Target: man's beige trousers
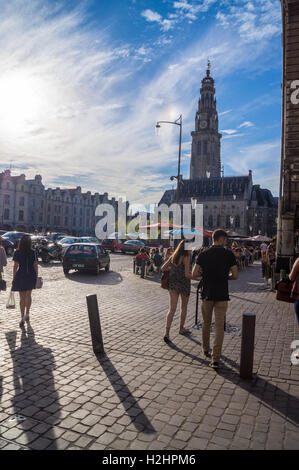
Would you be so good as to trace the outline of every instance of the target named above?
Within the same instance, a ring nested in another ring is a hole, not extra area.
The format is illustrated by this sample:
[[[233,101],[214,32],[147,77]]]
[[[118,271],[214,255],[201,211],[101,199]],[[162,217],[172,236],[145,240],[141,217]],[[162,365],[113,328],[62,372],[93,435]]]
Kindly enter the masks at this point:
[[[211,327],[213,310],[215,315],[215,336],[212,355],[212,361],[219,362],[221,354],[222,347],[224,336],[224,328],[225,318],[227,310],[228,305],[228,301],[221,301],[203,300],[202,305],[203,325],[202,332],[203,350],[208,352],[210,345],[210,331]]]

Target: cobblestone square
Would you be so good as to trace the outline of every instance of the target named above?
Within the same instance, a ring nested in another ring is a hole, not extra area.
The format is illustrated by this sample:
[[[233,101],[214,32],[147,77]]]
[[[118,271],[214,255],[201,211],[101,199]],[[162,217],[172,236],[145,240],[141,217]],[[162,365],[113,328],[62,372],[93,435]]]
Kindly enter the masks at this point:
[[[193,283],[188,312],[187,326],[193,331],[189,339],[178,334],[178,311],[171,332],[172,344],[166,345],[163,341],[163,332],[168,303],[168,293],[160,288],[157,276],[142,279],[132,273],[132,256],[111,254],[111,273],[101,272],[98,276],[72,273],[66,278],[59,263],[39,267],[45,283],[41,290],[34,291],[30,325],[21,330],[19,326],[19,309],[9,310],[5,308],[8,292],[1,293],[0,340],[4,356],[0,366],[0,449],[7,449],[166,449],[170,450],[221,449],[299,449],[299,366],[291,365],[291,342],[299,337],[299,332],[292,305],[276,301],[274,293],[262,289],[261,267],[258,262],[241,272],[238,280],[230,283],[231,299],[229,306],[221,369],[217,372],[210,368],[201,351],[201,329],[194,328],[196,282]],[[239,369],[242,315],[245,311],[256,314],[254,377],[250,382],[239,378]],[[92,350],[86,302],[87,294],[97,294],[106,355],[99,358],[95,357]],[[11,260],[6,270],[6,279],[10,281],[12,270]]]

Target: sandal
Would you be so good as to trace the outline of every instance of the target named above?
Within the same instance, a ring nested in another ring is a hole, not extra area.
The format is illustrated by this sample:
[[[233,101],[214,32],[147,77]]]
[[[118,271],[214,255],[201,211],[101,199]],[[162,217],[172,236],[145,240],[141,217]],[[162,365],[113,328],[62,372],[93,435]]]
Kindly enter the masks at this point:
[[[168,336],[166,334],[163,339],[165,342],[165,343],[169,344],[167,343],[170,343],[170,340]]]
[[[22,319],[19,324],[20,328],[24,326],[24,320]]]
[[[179,334],[187,336],[191,334],[191,331],[185,328],[182,328],[179,332]]]

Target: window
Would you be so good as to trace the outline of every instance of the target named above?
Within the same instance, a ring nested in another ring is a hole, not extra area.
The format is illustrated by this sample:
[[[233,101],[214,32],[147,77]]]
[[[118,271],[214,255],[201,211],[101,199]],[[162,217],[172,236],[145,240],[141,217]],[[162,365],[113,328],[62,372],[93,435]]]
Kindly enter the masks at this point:
[[[9,209],[4,209],[4,220],[8,220],[9,218]]]
[[[69,208],[67,205],[65,209],[65,214],[68,214],[69,212]]]
[[[9,204],[10,202],[10,196],[6,194],[5,196],[4,194],[4,204]]]
[[[35,207],[35,199],[33,199],[32,202],[32,207]]]
[[[221,216],[219,215],[217,215],[217,226],[220,227],[221,223]]]
[[[9,183],[6,183],[6,189],[9,189],[10,187]]]
[[[42,209],[44,205],[44,201],[42,199],[40,202],[40,206]]]
[[[49,203],[48,205],[48,212],[52,211],[51,210],[51,207]]]
[[[39,220],[41,223],[43,219],[43,215],[41,212],[39,215]]]
[[[229,228],[230,226],[230,217],[228,214],[226,217],[226,228]]]
[[[19,201],[19,205],[21,206],[25,206],[24,205],[25,200],[24,197],[20,197]]]
[[[19,212],[19,220],[20,222],[24,221],[24,212],[25,211],[21,210]]]
[[[65,226],[69,225],[68,224],[68,217],[65,217]]]
[[[238,214],[235,219],[235,227],[238,228],[240,227],[240,217]]]
[[[207,154],[207,143],[206,139],[203,143],[203,153],[206,154]]]
[[[211,215],[209,215],[208,221],[208,225],[209,227],[213,227],[213,216]]]

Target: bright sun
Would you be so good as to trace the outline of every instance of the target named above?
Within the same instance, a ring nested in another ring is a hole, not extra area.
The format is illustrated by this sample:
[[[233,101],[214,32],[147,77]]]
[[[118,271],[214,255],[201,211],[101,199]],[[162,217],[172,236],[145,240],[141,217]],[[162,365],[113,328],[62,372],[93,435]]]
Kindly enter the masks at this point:
[[[42,83],[39,79],[23,71],[13,72],[5,73],[0,76],[0,132],[19,133],[24,131],[30,126],[36,124],[40,113],[42,111],[44,95]]]

